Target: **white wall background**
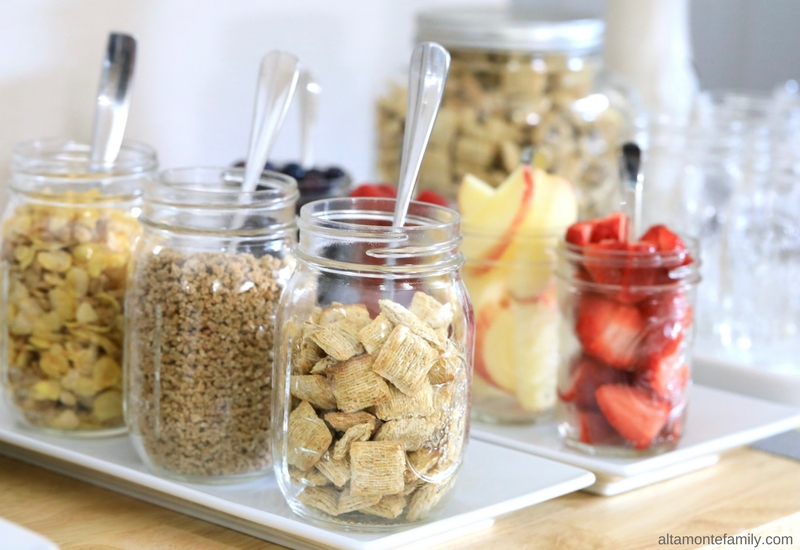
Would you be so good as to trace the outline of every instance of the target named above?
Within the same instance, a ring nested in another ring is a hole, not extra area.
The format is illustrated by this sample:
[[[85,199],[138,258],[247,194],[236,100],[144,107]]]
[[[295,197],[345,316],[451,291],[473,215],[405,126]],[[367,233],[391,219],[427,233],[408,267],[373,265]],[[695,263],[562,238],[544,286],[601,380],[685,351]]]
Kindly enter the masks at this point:
[[[373,103],[389,76],[401,74],[411,50],[414,12],[424,7],[459,4],[455,0],[0,0],[0,174],[5,174],[10,150],[16,142],[36,137],[61,136],[88,139],[101,57],[109,29],[133,32],[139,36],[139,57],[128,137],[150,143],[159,150],[162,166],[228,164],[246,151],[256,76],[261,55],[278,47],[293,52],[314,71],[323,87],[317,145],[319,160],[344,164],[360,179],[373,177]],[[704,85],[716,88],[771,88],[777,81],[800,76],[800,36],[795,27],[800,18],[800,0],[693,0],[694,36],[699,71]],[[274,154],[279,159],[295,158],[299,152],[296,114],[291,112]],[[541,6],[571,6],[601,12],[603,0],[514,0]],[[467,5],[478,2],[501,4],[504,0],[460,0]]]

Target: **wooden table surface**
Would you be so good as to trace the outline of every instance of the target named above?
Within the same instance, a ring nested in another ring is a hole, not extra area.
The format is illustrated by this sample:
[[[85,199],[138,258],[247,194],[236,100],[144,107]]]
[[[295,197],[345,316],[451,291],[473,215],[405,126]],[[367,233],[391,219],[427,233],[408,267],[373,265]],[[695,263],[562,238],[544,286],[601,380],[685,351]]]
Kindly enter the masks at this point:
[[[499,518],[492,529],[448,543],[440,548],[465,550],[490,549],[612,549],[671,548],[657,544],[661,535],[716,535],[752,532],[762,536],[780,534],[793,536],[797,544],[765,548],[800,548],[800,463],[748,449],[741,449],[726,455],[717,466],[611,498],[577,493],[525,509]],[[143,502],[0,455],[0,515],[49,537],[64,550],[141,550],[145,549],[242,550],[263,550],[283,547]],[[690,545],[672,548],[698,548]]]

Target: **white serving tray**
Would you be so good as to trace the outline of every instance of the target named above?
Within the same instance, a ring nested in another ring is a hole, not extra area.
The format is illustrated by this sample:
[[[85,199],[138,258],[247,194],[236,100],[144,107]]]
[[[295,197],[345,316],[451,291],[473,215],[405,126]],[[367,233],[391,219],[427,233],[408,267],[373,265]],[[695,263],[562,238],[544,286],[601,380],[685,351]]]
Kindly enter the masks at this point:
[[[762,368],[743,363],[719,359],[711,356],[694,354],[692,365],[692,376],[695,381],[704,385],[758,398],[787,404],[800,407],[800,368]]]
[[[542,456],[589,470],[597,474],[597,483],[586,490],[599,494],[608,495],[616,494],[709,466],[717,461],[718,453],[793,429],[800,426],[800,409],[702,386],[695,384],[691,391],[686,429],[676,449],[662,454],[643,458],[612,458],[591,456],[566,447],[560,442],[555,423],[526,426],[509,426],[473,424],[471,434],[473,438]]]
[[[0,518],[0,538],[3,550],[58,550],[58,546],[53,542],[34,532],[8,520]]]
[[[29,431],[14,424],[7,410],[0,405],[0,453],[51,469],[64,474],[272,542],[301,549],[379,550],[404,547],[423,548],[491,527],[495,517],[579,490],[592,484],[596,477],[585,470],[482,441],[471,441],[452,499],[434,521],[414,527],[399,528],[391,533],[360,534],[316,526],[305,522],[292,513],[281,494],[274,476],[246,483],[223,486],[184,484],[157,477],[146,470],[126,437],[103,439],[70,439]]]

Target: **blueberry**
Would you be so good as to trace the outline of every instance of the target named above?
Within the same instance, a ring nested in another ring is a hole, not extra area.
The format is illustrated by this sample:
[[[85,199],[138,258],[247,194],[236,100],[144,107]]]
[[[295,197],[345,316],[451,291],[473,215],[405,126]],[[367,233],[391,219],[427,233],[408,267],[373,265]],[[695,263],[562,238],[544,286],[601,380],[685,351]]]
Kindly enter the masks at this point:
[[[269,162],[267,162],[264,167],[264,170],[272,171],[276,171],[278,169],[277,168],[273,163]]]
[[[244,168],[245,166],[245,161],[243,160],[242,160],[235,162],[233,165],[233,167],[238,168]]]
[[[340,178],[344,176],[344,171],[337,167],[331,167],[326,170],[324,174],[327,179],[331,180]]]
[[[305,171],[299,164],[295,163],[289,163],[284,165],[281,171],[285,174],[297,180],[302,180],[305,176]]]

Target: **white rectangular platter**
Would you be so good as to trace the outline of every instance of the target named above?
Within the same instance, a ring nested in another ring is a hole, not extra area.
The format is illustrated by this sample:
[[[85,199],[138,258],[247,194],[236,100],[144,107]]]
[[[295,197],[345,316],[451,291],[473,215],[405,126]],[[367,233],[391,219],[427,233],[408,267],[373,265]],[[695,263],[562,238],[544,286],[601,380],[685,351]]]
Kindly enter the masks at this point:
[[[560,441],[555,423],[526,426],[509,426],[474,424],[471,433],[473,438],[538,455],[586,469],[595,473],[599,482],[638,476],[653,483],[675,475],[664,475],[665,472],[684,473],[713,464],[717,460],[712,455],[790,430],[800,426],[800,409],[702,386],[695,384],[691,391],[685,432],[676,449],[670,452],[643,458],[614,458],[591,456],[565,447]],[[594,490],[601,494],[615,494],[621,490]],[[648,483],[629,483],[631,489]]]
[[[696,382],[704,385],[753,397],[782,403],[800,407],[800,368],[784,367],[762,367],[734,361],[718,359],[712,356],[694,354],[693,360],[693,377]]]
[[[155,476],[148,472],[137,456],[127,437],[104,439],[70,439],[29,431],[14,424],[7,410],[0,405],[0,453],[23,460],[165,507],[279,544],[300,549],[382,550],[406,547],[423,548],[491,527],[495,517],[582,489],[595,481],[594,475],[585,470],[482,441],[471,441],[452,499],[434,521],[414,527],[399,528],[389,533],[361,534],[310,525],[293,514],[284,500],[273,476],[242,484],[223,486],[183,484]]]

